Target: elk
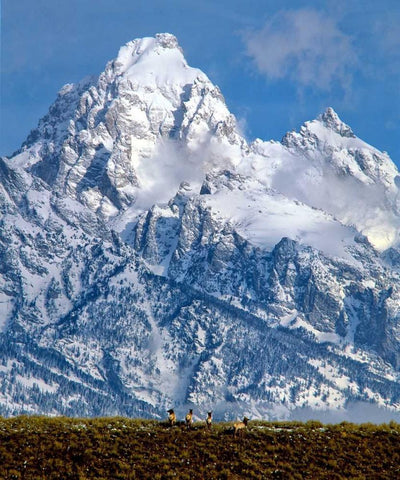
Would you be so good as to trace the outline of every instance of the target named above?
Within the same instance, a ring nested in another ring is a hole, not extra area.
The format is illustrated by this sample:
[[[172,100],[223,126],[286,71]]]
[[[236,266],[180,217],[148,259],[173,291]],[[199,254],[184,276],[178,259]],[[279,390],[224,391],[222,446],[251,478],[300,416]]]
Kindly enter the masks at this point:
[[[207,429],[210,430],[211,430],[212,424],[212,413],[211,411],[207,413],[206,424]]]
[[[185,417],[185,420],[187,429],[190,429],[192,425],[193,421],[193,411],[191,408]]]
[[[176,422],[176,414],[175,414],[173,409],[170,409],[166,412],[169,414],[168,417],[169,426],[174,426]]]
[[[248,421],[249,421],[247,417],[244,417],[242,422],[238,422],[234,424],[234,437],[236,437],[239,435],[243,435],[244,432],[247,427]]]

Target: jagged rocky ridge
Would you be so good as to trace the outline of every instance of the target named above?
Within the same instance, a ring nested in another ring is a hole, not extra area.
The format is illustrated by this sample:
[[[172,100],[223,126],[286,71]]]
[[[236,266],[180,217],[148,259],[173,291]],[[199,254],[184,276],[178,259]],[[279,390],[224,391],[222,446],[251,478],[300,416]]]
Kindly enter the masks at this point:
[[[200,413],[212,408],[220,416],[234,414],[285,417],[295,408],[339,409],[358,399],[399,411],[400,407],[399,173],[389,156],[360,141],[331,109],[278,142],[247,142],[242,136],[219,91],[202,72],[188,66],[174,36],[165,34],[128,43],[98,78],[63,87],[49,111],[16,154],[0,160],[0,414],[27,412],[79,415],[127,414],[163,417],[170,405],[182,410],[192,403]]]

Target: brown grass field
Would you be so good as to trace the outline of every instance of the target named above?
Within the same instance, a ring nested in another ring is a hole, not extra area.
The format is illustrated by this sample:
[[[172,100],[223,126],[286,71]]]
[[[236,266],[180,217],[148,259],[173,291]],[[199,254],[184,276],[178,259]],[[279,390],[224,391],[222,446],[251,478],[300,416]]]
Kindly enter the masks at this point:
[[[169,428],[165,422],[122,418],[106,418],[84,419],[57,417],[20,416],[6,419],[0,417],[0,479],[9,480],[13,479],[36,480],[69,479],[84,480],[88,479],[105,480],[120,479],[157,480],[174,478],[179,480],[238,479],[366,479],[373,480],[382,479],[393,480],[400,479],[400,425],[395,423],[379,425],[369,424],[358,425],[347,423],[335,425],[324,425],[318,422],[279,422],[249,421],[249,427],[242,437],[234,438],[231,423],[216,423],[210,432],[205,427],[205,423],[196,423],[189,432],[182,424]]]

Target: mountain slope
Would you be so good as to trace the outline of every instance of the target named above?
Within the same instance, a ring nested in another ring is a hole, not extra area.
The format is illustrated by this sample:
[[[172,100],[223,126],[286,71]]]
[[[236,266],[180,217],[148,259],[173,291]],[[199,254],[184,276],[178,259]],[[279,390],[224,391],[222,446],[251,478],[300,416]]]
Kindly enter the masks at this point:
[[[278,190],[289,197],[299,200],[311,206],[325,210],[347,225],[354,225],[360,233],[366,235],[375,248],[382,251],[393,246],[398,246],[400,241],[400,226],[399,222],[400,210],[400,178],[398,170],[388,155],[377,150],[356,137],[348,125],[343,123],[333,109],[329,108],[314,121],[304,123],[299,132],[287,133],[281,143],[256,141],[251,147],[253,153],[250,162],[250,166],[246,163],[240,166],[240,171],[246,174],[251,173],[266,185]]]
[[[14,160],[45,180],[52,188],[76,198],[89,208],[107,218],[113,216],[136,200],[142,208],[148,206],[155,200],[168,200],[183,180],[201,180],[204,171],[215,163],[222,164],[232,151],[244,142],[237,133],[234,118],[227,109],[220,92],[201,71],[188,66],[175,38],[168,34],[158,34],[155,39],[148,38],[136,40],[122,47],[116,59],[108,63],[104,72],[91,84],[67,85],[60,92],[48,115],[41,120],[37,130],[31,133],[21,152]],[[210,154],[202,156],[205,151],[213,152],[214,144],[219,153],[225,151],[223,158]]]
[[[161,33],[154,38],[137,39],[124,46],[99,77],[64,87],[49,111],[16,154],[0,160],[0,413],[36,412],[81,415],[112,414],[162,416],[171,405],[183,410],[189,404],[204,412],[211,408],[221,417],[240,412],[255,416],[286,416],[297,407],[344,409],[349,401],[366,401],[398,411],[400,354],[399,173],[390,158],[357,138],[331,108],[296,132],[288,133],[281,143],[257,140],[250,145],[242,136],[218,89],[201,71],[188,66],[175,37]]]

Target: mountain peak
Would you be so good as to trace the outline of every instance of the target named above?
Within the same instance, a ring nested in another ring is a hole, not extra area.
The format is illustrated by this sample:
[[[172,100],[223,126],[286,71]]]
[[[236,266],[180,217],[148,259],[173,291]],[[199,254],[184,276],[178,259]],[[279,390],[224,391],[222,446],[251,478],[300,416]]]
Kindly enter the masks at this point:
[[[301,127],[299,132],[293,131],[289,132],[283,137],[282,142],[286,147],[293,147],[297,148],[302,146],[307,148],[313,145],[330,145],[335,148],[340,146],[342,148],[359,148],[370,147],[365,143],[358,139],[350,127],[341,120],[338,115],[332,107],[329,107],[314,120],[305,122]]]
[[[234,412],[257,417],[303,407],[344,409],[347,403],[360,399],[399,410],[400,382],[399,316],[400,312],[400,268],[396,253],[400,236],[399,172],[387,156],[354,137],[332,109],[286,136],[284,144],[257,141],[251,146],[242,138],[220,92],[201,71],[188,66],[174,35],[160,34],[152,38],[137,39],[125,45],[96,80],[64,87],[19,154],[0,162],[0,415],[26,413],[77,415],[160,416],[173,404],[178,413],[195,404],[200,416],[212,406],[221,419]],[[383,259],[373,250],[394,247]]]
[[[181,49],[181,47],[179,46],[177,38],[172,34],[168,33],[159,33],[155,35],[155,37],[156,43],[164,48],[176,48]]]
[[[183,52],[180,46],[179,46],[177,38],[173,35],[168,33],[160,33],[152,37],[137,38],[128,42],[120,48],[116,60],[124,64],[131,56],[132,58],[131,62],[137,60],[141,57],[145,56],[152,52],[155,52],[159,54],[164,50],[178,50],[183,56]]]
[[[327,128],[337,133],[343,137],[355,138],[355,135],[350,127],[342,121],[332,107],[328,107],[325,112],[318,116],[317,120],[318,120]]]
[[[110,61],[95,83],[65,86],[47,115],[39,122],[39,126],[26,144],[30,151],[22,153],[19,161],[47,183],[65,191],[93,210],[108,218],[131,206],[150,202],[167,201],[182,181],[202,181],[204,173],[210,166],[224,164],[240,157],[243,141],[236,129],[236,124],[225,103],[220,91],[200,69],[189,67],[175,36],[162,32],[152,37],[138,38],[121,47],[116,58]],[[167,192],[166,196],[160,197],[160,192]]]
[[[139,38],[131,41],[121,47],[115,60],[110,63],[112,69],[117,76],[125,76],[136,79],[138,76],[147,78],[147,81],[162,77],[162,79],[168,83],[175,83],[181,77],[184,82],[192,83],[193,78],[201,74],[200,70],[189,67],[184,57],[182,48],[180,47],[177,39],[174,35],[167,33],[160,33],[152,37]]]

